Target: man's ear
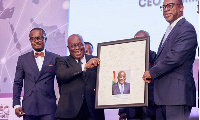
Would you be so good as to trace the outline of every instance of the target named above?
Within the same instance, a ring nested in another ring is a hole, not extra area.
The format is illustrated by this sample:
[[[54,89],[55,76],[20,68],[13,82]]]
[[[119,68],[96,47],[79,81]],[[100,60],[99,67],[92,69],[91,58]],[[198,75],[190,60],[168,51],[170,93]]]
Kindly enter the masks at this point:
[[[45,39],[45,44],[47,40],[47,36]]]
[[[183,12],[184,6],[182,4],[180,7],[180,12]]]

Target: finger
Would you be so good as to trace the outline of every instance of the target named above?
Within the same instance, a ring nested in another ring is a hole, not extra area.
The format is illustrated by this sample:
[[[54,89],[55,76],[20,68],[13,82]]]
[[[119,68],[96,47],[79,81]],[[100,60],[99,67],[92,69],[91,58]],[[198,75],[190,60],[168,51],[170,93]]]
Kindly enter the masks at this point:
[[[151,78],[146,78],[147,81],[148,79],[148,81],[153,79]]]
[[[22,115],[26,114],[24,113],[22,109],[21,114]]]
[[[145,82],[150,83],[152,81],[148,80],[145,80]]]

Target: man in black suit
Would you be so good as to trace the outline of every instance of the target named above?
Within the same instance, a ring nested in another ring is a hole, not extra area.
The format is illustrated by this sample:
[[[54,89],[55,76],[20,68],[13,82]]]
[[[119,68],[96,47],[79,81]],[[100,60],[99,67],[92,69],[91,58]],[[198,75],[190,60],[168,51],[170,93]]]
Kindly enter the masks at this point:
[[[104,110],[102,109],[94,109],[95,105],[95,91],[96,85],[97,71],[97,67],[96,67],[99,63],[99,59],[94,57],[90,55],[86,55],[85,52],[84,44],[83,40],[81,36],[76,34],[74,34],[68,37],[68,47],[70,54],[69,56],[65,57],[60,57],[56,58],[56,73],[57,79],[61,85],[61,92],[60,98],[58,104],[58,108],[56,113],[56,117],[62,120],[104,120]]]
[[[148,106],[146,107],[132,107],[121,109],[119,109],[119,114],[120,118],[118,119],[123,120],[125,118],[127,118],[127,120],[155,120],[156,118],[156,108],[154,104],[153,95],[153,82],[152,82],[148,84]],[[156,54],[156,53],[150,50],[149,53],[149,67],[150,69],[153,65]],[[138,31],[135,35],[134,38],[147,37],[149,36],[149,33],[143,30]]]
[[[30,42],[33,49],[32,51],[20,56],[17,63],[15,76],[13,88],[13,106],[15,109],[15,113],[17,117],[19,117],[23,116],[23,120],[55,120],[56,104],[56,98],[54,90],[55,67],[55,58],[59,56],[59,55],[50,52],[46,50],[45,49],[45,44],[47,40],[46,34],[44,30],[41,28],[35,28],[30,31],[29,38],[30,36]],[[21,107],[20,101],[20,97],[22,89],[23,85],[24,87],[24,94],[22,102],[22,106]]]
[[[165,19],[169,24],[168,28],[160,44],[154,64],[154,65],[150,70],[145,72],[143,76],[144,81],[150,83],[152,78],[154,82],[154,101],[157,106],[156,113],[157,120],[188,120],[189,118],[192,107],[196,105],[196,95],[195,84],[192,71],[193,63],[195,59],[196,50],[197,46],[197,37],[195,29],[192,24],[187,21],[183,16],[183,8],[184,8],[182,0],[164,0],[163,5],[160,7],[163,11],[163,15]]]

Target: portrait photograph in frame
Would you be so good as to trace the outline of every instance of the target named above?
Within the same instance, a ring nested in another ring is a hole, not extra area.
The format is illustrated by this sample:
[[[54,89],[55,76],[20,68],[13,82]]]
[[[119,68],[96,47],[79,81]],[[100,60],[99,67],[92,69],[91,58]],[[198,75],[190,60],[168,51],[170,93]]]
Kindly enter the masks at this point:
[[[149,69],[149,37],[144,37],[142,38],[135,38],[106,42],[102,43],[98,43],[98,57],[100,60],[100,64],[98,65],[97,74],[96,90],[95,105],[95,109],[108,108],[118,108],[142,106],[148,106],[148,84],[143,81],[142,77],[145,71]]]

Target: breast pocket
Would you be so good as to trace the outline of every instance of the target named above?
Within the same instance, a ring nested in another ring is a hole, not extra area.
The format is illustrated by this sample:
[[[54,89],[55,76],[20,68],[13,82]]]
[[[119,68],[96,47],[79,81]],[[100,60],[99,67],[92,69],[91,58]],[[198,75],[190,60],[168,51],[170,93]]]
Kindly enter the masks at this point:
[[[46,72],[53,73],[55,73],[55,66],[47,66]]]

